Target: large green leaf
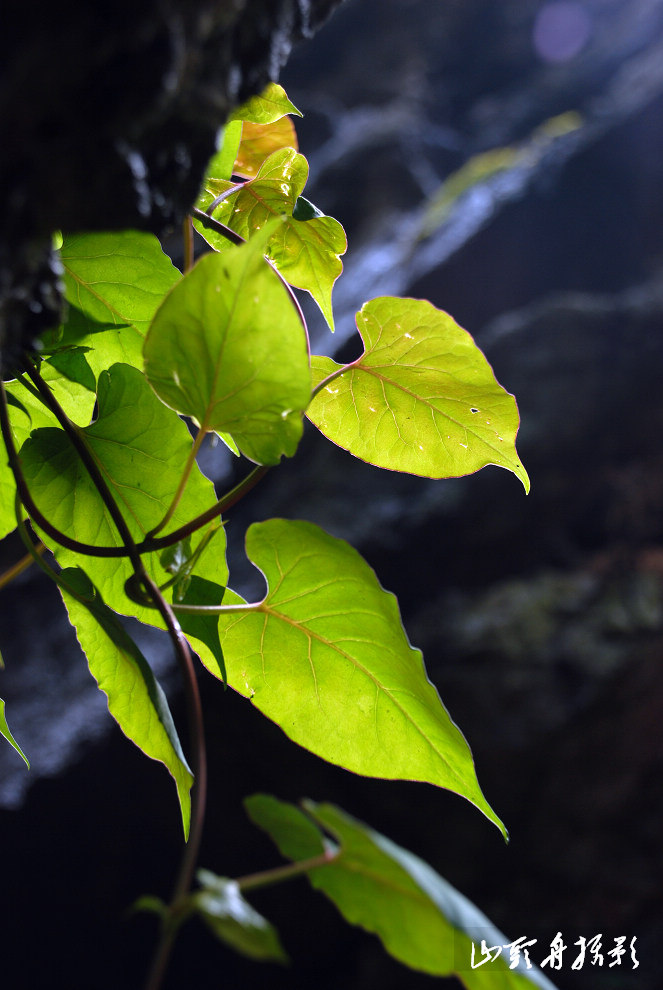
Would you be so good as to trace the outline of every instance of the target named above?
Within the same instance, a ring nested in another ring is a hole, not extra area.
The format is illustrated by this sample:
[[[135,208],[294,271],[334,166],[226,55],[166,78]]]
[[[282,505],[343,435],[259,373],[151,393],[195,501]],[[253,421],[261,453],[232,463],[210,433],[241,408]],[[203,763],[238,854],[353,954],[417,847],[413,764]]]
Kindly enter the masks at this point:
[[[476,942],[475,963],[481,959],[480,946],[482,938],[490,946],[509,946],[510,942],[479,909],[434,871],[427,863],[333,805],[304,802],[308,817],[294,806],[265,795],[254,795],[244,802],[253,821],[267,831],[285,856],[296,861],[319,855],[327,844],[322,829],[333,836],[340,846],[336,856],[325,865],[308,871],[311,884],[329,897],[347,921],[378,935],[387,951],[404,964],[435,976],[457,975],[469,990],[531,990],[534,986],[547,990],[554,990],[553,984],[536,968],[527,969],[522,955],[518,966],[511,970],[508,949],[490,963],[472,968],[472,942]]]
[[[200,869],[196,875],[202,888],[189,896],[190,903],[218,939],[241,954],[257,961],[287,962],[287,957],[280,942],[278,934],[272,925],[249,904],[243,896],[236,881],[216,875],[207,870]]]
[[[190,819],[190,793],[193,777],[185,759],[165,696],[147,661],[112,611],[107,606],[85,573],[78,568],[66,568],[60,576],[66,591],[61,587],[62,597],[93,676],[108,699],[109,711],[125,734],[148,756],[163,763],[175,781],[181,809],[185,838],[188,834]]]
[[[258,463],[273,464],[294,453],[302,433],[302,412],[310,399],[310,376],[306,335],[286,288],[263,256],[264,240],[259,239],[222,255],[206,254],[168,295],[156,314],[144,344],[145,371],[151,385],[165,404],[195,419],[203,430],[228,432],[245,455]]]
[[[213,213],[214,218],[227,225],[245,239],[249,239],[273,217],[285,217],[284,221],[273,234],[269,242],[269,257],[282,275],[291,285],[309,292],[320,308],[330,328],[334,329],[331,297],[333,285],[343,268],[340,258],[348,248],[343,226],[334,219],[315,212],[311,219],[299,219],[295,208],[308,178],[308,164],[305,157],[292,148],[283,148],[270,155],[260,168],[255,178],[220,203]],[[204,210],[217,195],[231,187],[232,183],[208,179],[200,206]],[[199,231],[215,249],[223,249],[218,236],[199,225]]]
[[[140,541],[163,518],[179,485],[181,474],[191,449],[191,437],[183,421],[157,399],[140,371],[119,363],[99,376],[97,420],[80,432],[91,449],[135,540]],[[108,511],[63,430],[37,429],[20,451],[28,484],[39,508],[55,526],[74,538],[95,545],[119,546],[123,545]],[[106,602],[113,609],[159,625],[156,611],[132,602],[124,593],[124,583],[134,573],[127,558],[89,558],[86,563],[87,571]],[[183,496],[165,533],[176,529],[212,505],[216,499],[212,483],[194,466]],[[196,566],[195,574],[226,584],[225,537],[221,528]],[[155,553],[144,556],[146,567],[159,585],[171,576]],[[53,547],[53,541],[45,537],[63,567],[78,562],[77,555],[65,549]],[[203,534],[192,537],[193,550]]]
[[[165,294],[180,277],[154,235],[136,230],[105,233],[88,233],[65,237],[61,253],[65,274],[66,297],[71,306],[59,343],[87,344],[94,349],[87,354],[88,362],[95,374],[116,362],[123,362],[141,368],[143,339],[153,315]]]
[[[338,375],[321,389],[306,412],[311,421],[332,441],[367,462],[385,468],[433,478],[454,477],[470,474],[491,463],[512,471],[529,491],[529,478],[514,448],[519,421],[515,399],[496,382],[491,367],[468,333],[449,316],[424,300],[379,297],[365,304],[355,319],[366,348],[361,358],[343,367],[328,357],[312,357],[312,372],[316,386],[332,375]]]
[[[472,757],[464,737],[449,716],[425,672],[421,653],[407,642],[395,597],[382,589],[370,567],[351,546],[307,522],[274,519],[250,526],[246,541],[247,555],[264,573],[269,588],[265,599],[242,614],[221,614],[219,628],[228,682],[282,728],[290,738],[327,760],[362,775],[424,781],[452,790],[470,800],[504,831],[504,827],[485,800],[477,782]],[[219,672],[203,658],[217,676]]]
[[[29,761],[17,743],[12,734],[7,723],[5,715],[5,703],[3,699],[0,699],[0,733],[9,743],[24,761],[29,769],[30,765]],[[3,665],[0,656],[0,669]]]

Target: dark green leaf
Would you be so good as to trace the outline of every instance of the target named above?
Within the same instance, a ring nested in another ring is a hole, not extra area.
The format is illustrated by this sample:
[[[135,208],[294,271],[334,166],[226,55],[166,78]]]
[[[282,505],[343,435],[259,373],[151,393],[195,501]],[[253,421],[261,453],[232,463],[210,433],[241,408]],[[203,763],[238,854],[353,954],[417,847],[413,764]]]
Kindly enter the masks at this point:
[[[306,335],[286,288],[263,256],[264,246],[260,239],[222,255],[206,254],[166,298],[156,314],[145,342],[145,372],[153,388],[166,405],[194,418],[203,430],[228,432],[245,455],[258,463],[275,464],[282,455],[292,456],[302,434],[302,412],[310,399],[310,379]]]
[[[218,615],[214,614],[178,612],[177,617],[182,629],[194,650],[199,653],[208,667],[216,665],[215,674],[220,677],[226,686],[227,682],[224,657],[219,638]],[[221,605],[228,589],[213,582],[193,575],[184,595],[177,603],[199,605]],[[231,597],[227,601],[239,599],[230,592]]]
[[[236,882],[227,878],[217,876],[209,871],[200,869],[196,875],[202,889],[190,896],[192,904],[217,938],[241,954],[257,961],[274,961],[283,963],[288,961],[275,928],[245,900]]]
[[[193,778],[181,748],[166,698],[147,661],[115,615],[105,604],[99,593],[85,573],[78,568],[68,568],[61,572],[61,593],[80,644],[87,658],[90,670],[100,689],[107,695],[109,711],[125,734],[148,756],[163,763],[175,781],[181,808],[185,837],[188,836],[190,817],[190,790]]]
[[[24,761],[29,769],[30,765],[29,761],[15,740],[8,726],[5,715],[5,702],[0,698],[0,733],[9,743]],[[0,669],[3,665],[0,656]]]
[[[445,709],[436,690],[426,676],[421,653],[410,645],[403,629],[396,598],[380,587],[373,571],[351,546],[307,522],[274,519],[250,526],[246,541],[247,555],[264,574],[269,588],[264,600],[243,613],[222,614],[218,623],[229,685],[248,698],[295,741],[329,761],[368,776],[425,781],[449,789],[467,798],[504,832],[504,827],[487,803],[479,787],[469,747]]]
[[[435,872],[427,863],[333,805],[303,802],[310,819],[293,806],[266,795],[255,795],[244,802],[253,821],[266,830],[286,857],[298,861],[317,855],[324,845],[322,829],[333,835],[341,850],[328,864],[307,871],[312,885],[326,894],[348,921],[378,935],[387,951],[404,964],[435,976],[457,975],[469,990],[531,990],[534,986],[547,990],[555,990],[552,984],[537,968],[527,969],[523,960],[517,968],[511,969],[508,951],[488,965],[472,968],[472,941],[476,943],[475,960],[481,959],[480,946],[482,938],[489,945],[508,946],[510,942],[479,909]]]
[[[315,386],[337,373],[313,400],[306,414],[319,429],[335,443],[364,460],[379,467],[435,478],[454,477],[470,474],[491,463],[512,471],[529,491],[529,479],[514,446],[520,420],[515,399],[497,383],[490,366],[470,335],[456,324],[450,316],[422,300],[381,297],[368,302],[357,315],[357,325],[366,346],[361,358],[344,367],[327,357],[312,357],[312,370]]]

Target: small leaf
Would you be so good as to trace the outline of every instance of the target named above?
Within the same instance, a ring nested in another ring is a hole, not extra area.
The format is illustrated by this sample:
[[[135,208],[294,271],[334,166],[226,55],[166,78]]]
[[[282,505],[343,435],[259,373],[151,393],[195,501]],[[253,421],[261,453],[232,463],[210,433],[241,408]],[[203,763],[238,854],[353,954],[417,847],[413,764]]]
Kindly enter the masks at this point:
[[[269,242],[269,258],[289,284],[309,292],[320,308],[330,328],[334,329],[331,298],[333,285],[344,268],[340,259],[347,249],[347,240],[342,226],[335,219],[319,214],[303,221],[293,217],[293,212],[304,188],[308,175],[308,164],[305,157],[291,148],[285,148],[272,154],[261,166],[256,177],[220,203],[213,213],[214,217],[248,240],[273,217],[285,217],[284,222],[274,232]],[[207,207],[215,197],[229,188],[231,184],[209,180],[205,185]],[[198,230],[215,248],[219,242],[199,225]]]
[[[101,690],[107,695],[109,711],[125,734],[148,756],[163,763],[175,781],[181,808],[185,839],[188,835],[190,817],[190,793],[193,777],[185,759],[165,697],[147,661],[115,615],[106,605],[87,575],[77,567],[61,571],[61,594],[92,674]]]
[[[203,888],[190,896],[191,903],[217,938],[241,954],[257,961],[274,961],[284,963],[288,961],[275,928],[245,900],[236,881],[216,875],[207,870],[199,869],[195,875]]]
[[[161,521],[178,488],[183,469],[191,450],[192,440],[186,425],[175,413],[160,402],[139,370],[119,363],[99,376],[98,417],[81,431],[136,541],[140,541]],[[123,546],[108,510],[62,429],[37,429],[20,450],[26,478],[38,506],[54,525],[74,538],[95,545]],[[158,611],[132,602],[125,594],[125,582],[134,572],[127,558],[89,558],[85,567],[106,603],[113,609],[161,627]],[[195,465],[165,534],[176,529],[213,505],[217,498],[212,484]],[[211,547],[196,564],[193,572],[225,584],[225,535],[220,527]],[[160,563],[158,552],[144,555],[145,566],[159,586],[172,576]],[[62,566],[77,564],[77,554],[56,545],[48,536],[43,538]],[[191,538],[193,552],[205,536],[199,532]]]
[[[30,765],[29,761],[15,740],[8,726],[5,715],[5,702],[0,698],[0,733],[9,743],[24,761],[30,770]],[[0,669],[4,666],[0,656]]]
[[[529,479],[514,446],[520,420],[515,399],[497,383],[489,364],[469,334],[457,325],[450,316],[423,300],[380,297],[365,304],[357,315],[357,326],[366,347],[363,356],[345,367],[326,357],[312,357],[312,371],[316,386],[330,376],[341,372],[322,388],[311,403],[306,415],[328,439],[375,466],[432,478],[455,477],[470,474],[491,463],[512,471],[529,491]]]
[[[89,344],[93,349],[88,356],[88,362],[96,376],[103,369],[118,361],[142,368],[142,349],[143,339],[153,315],[165,294],[181,276],[163,252],[157,238],[149,233],[134,231],[90,233],[65,237],[61,257],[65,272],[66,299],[72,304],[62,337],[62,343]],[[118,328],[97,333],[99,325],[110,325]]]
[[[246,612],[220,614],[219,629],[229,685],[248,698],[296,742],[329,761],[366,776],[424,781],[455,791],[472,802],[505,833],[504,827],[486,802],[477,782],[471,754],[463,735],[449,717],[436,690],[426,676],[421,653],[410,645],[403,629],[395,597],[382,589],[372,570],[351,546],[307,522],[274,519],[250,526],[246,540],[247,555],[264,573],[269,588],[264,600]]]
[[[259,124],[268,124],[277,120],[287,114],[293,114],[301,117],[302,113],[294,106],[288,98],[283,87],[271,81],[260,94],[251,97],[243,104],[230,114],[229,121],[247,121]]]
[[[273,153],[284,148],[298,149],[297,135],[292,120],[285,116],[276,121],[266,124],[258,124],[247,121],[243,123],[241,141],[232,170],[233,174],[247,178],[255,177],[264,161]],[[208,170],[208,175],[217,178],[228,178],[229,174]]]
[[[437,976],[456,975],[471,990],[533,990],[555,990],[553,984],[536,968],[527,969],[522,959],[517,969],[510,969],[508,951],[488,966],[471,969],[472,941],[477,943],[475,958],[479,959],[481,938],[491,945],[508,946],[510,942],[481,911],[422,860],[333,805],[303,802],[309,818],[293,806],[266,795],[254,795],[244,801],[251,820],[266,830],[286,857],[298,861],[317,855],[324,842],[322,829],[332,834],[341,847],[339,853],[325,865],[307,871],[312,885],[326,894],[347,921],[377,935],[389,953],[409,967]],[[317,848],[311,829],[318,831]]]
[[[246,456],[261,464],[276,464],[283,455],[292,456],[302,434],[302,412],[310,399],[310,379],[306,336],[286,288],[263,256],[264,242],[259,239],[222,255],[210,254],[203,257],[166,298],[156,314],[144,345],[145,369],[148,380],[162,401],[177,411],[194,418],[203,430],[228,432]]]

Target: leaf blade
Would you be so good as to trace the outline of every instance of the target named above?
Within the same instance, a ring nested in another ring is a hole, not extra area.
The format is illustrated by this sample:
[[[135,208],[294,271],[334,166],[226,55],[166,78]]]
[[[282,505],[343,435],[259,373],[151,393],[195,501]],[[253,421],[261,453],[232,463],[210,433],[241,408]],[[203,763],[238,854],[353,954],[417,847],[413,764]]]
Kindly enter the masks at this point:
[[[361,358],[345,367],[325,357],[312,357],[312,374],[317,387],[329,376],[336,375],[317,394],[306,412],[309,419],[327,437],[356,456],[379,467],[434,478],[464,476],[492,463],[513,472],[528,492],[530,481],[514,447],[520,419],[514,398],[498,384],[487,361],[470,336],[450,316],[423,300],[379,297],[367,303],[357,315],[357,325],[366,347]]]
[[[264,600],[243,614],[222,614],[218,620],[229,685],[248,698],[295,741],[325,759],[362,775],[423,781],[455,791],[472,802],[505,833],[504,827],[487,803],[478,784],[469,747],[426,676],[421,653],[410,645],[402,626],[396,598],[380,587],[373,571],[351,546],[307,522],[274,519],[251,526],[246,537],[247,555],[266,576],[268,592]]]
[[[527,970],[523,962],[517,970],[510,970],[506,959],[501,956],[491,968],[470,968],[472,939],[494,939],[490,944],[508,945],[509,941],[480,910],[422,860],[334,805],[303,801],[306,814],[294,806],[260,793],[244,801],[250,818],[268,833],[285,856],[296,861],[304,860],[322,850],[325,841],[322,830],[333,835],[339,846],[338,854],[325,865],[307,871],[313,887],[322,891],[335,905],[346,920],[378,936],[389,953],[406,965],[434,976],[457,975],[469,990],[529,990],[534,986],[547,990],[555,988],[539,970]]]
[[[190,823],[190,793],[193,777],[183,753],[165,696],[147,661],[87,576],[80,568],[66,568],[61,575],[63,585],[59,588],[70,619],[87,660],[92,675],[107,698],[109,711],[125,735],[149,757],[164,764],[175,781],[186,839]]]
[[[5,714],[5,703],[3,699],[0,699],[0,733],[24,761],[29,771],[30,764],[28,759],[16,741],[8,726]],[[2,666],[1,657],[0,659],[0,669]]]

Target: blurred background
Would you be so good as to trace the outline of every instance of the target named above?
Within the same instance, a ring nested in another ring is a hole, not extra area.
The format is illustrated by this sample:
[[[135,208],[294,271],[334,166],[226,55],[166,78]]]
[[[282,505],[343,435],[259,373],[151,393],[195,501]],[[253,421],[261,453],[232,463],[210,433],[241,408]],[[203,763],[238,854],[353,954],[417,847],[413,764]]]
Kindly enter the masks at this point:
[[[244,701],[201,673],[211,760],[210,806],[201,865],[233,877],[277,864],[279,855],[242,814],[241,797],[262,789],[285,799],[331,800],[421,856],[479,906],[510,937],[538,938],[542,959],[558,931],[570,947],[557,986],[654,990],[662,986],[655,955],[663,940],[663,671],[663,3],[657,0],[347,0],[318,36],[298,49],[280,79],[304,117],[296,126],[312,174],[305,196],[345,226],[349,242],[344,274],[334,290],[337,332],[333,339],[314,310],[308,310],[313,349],[348,360],[360,354],[353,313],[368,299],[385,293],[427,298],[471,332],[488,357],[501,384],[517,396],[522,424],[517,448],[533,482],[529,497],[512,475],[493,467],[469,478],[435,482],[371,469],[308,429],[300,452],[233,511],[228,527],[236,586],[248,594],[261,589],[243,558],[243,534],[250,521],[278,515],[310,519],[357,546],[399,601],[410,641],[423,650],[429,675],[471,745],[484,794],[512,833],[510,844],[464,800],[428,786],[360,779],[298,750]],[[54,973],[65,974],[67,988],[138,987],[155,939],[153,919],[126,915],[141,893],[168,896],[179,853],[179,826],[171,781],[123,738],[89,678],[53,589],[31,572],[2,593],[0,648],[9,664],[2,685],[13,733],[34,763],[29,775],[8,745],[0,749],[0,829],[5,907],[0,944],[7,988],[43,987]],[[302,881],[255,895],[252,902],[277,925],[293,961],[290,969],[244,963],[193,926],[183,933],[166,987],[423,988],[434,983],[387,958],[376,938],[343,925],[332,907]],[[607,950],[616,936],[637,937],[638,967],[570,969],[574,941],[601,933]],[[147,638],[144,643],[183,722],[167,644]],[[245,470],[222,460],[217,447],[208,463],[220,478]]]

